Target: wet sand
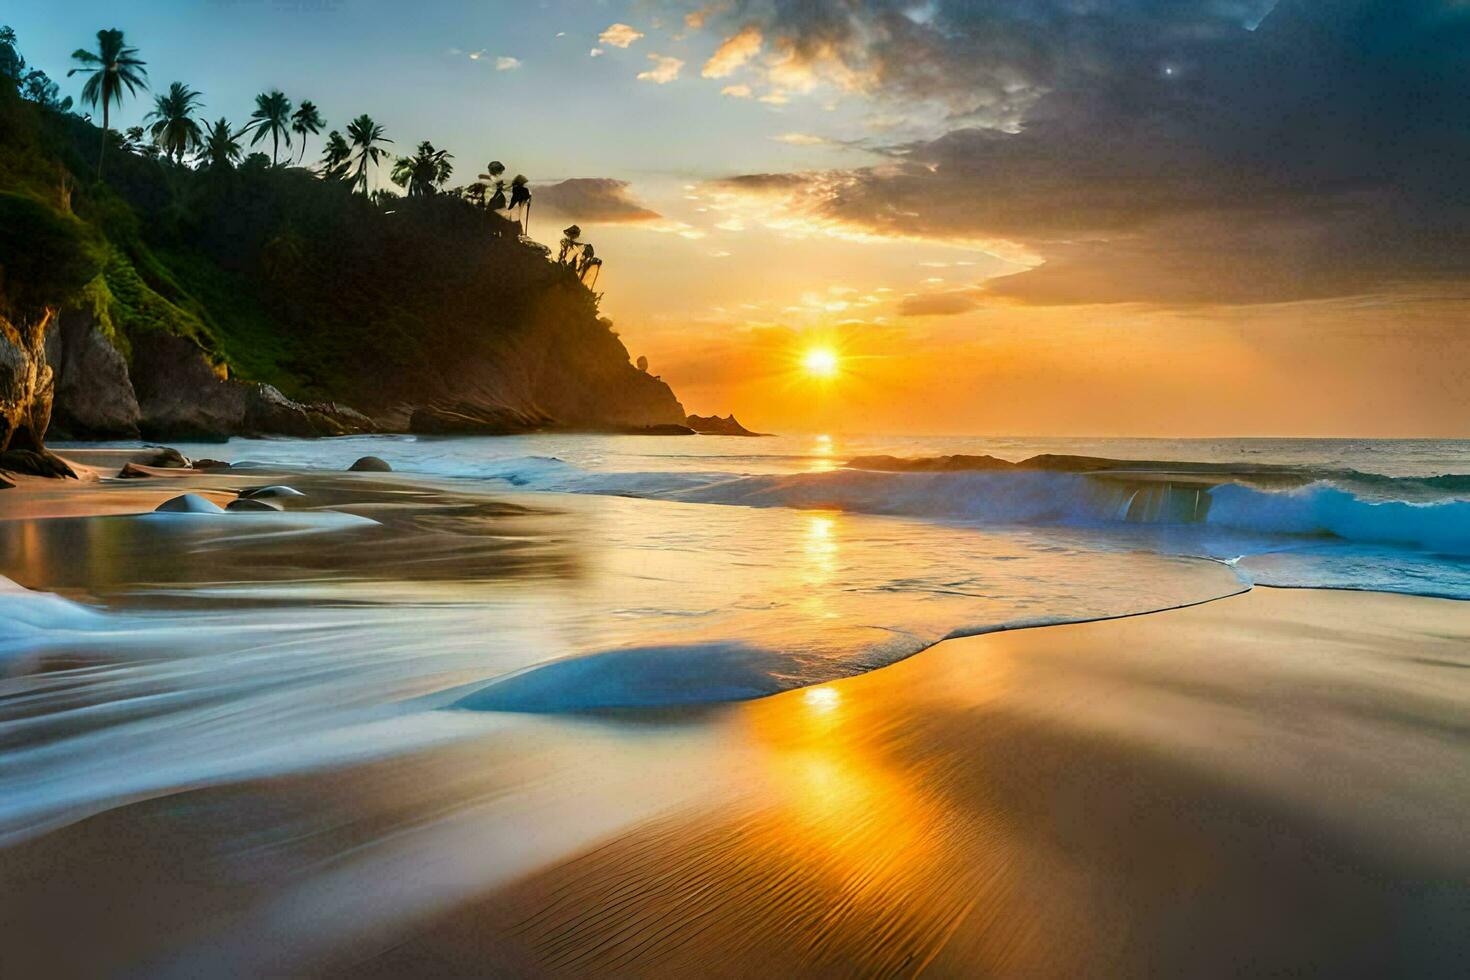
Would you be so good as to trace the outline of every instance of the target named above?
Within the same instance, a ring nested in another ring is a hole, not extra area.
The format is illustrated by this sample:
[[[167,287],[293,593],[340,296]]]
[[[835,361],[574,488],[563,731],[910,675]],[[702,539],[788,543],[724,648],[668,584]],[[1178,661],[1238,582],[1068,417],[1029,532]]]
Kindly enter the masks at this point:
[[[1040,628],[948,641],[891,667],[813,688],[701,711],[619,712],[577,717],[441,712],[444,726],[481,725],[475,736],[369,764],[171,792],[110,810],[0,850],[0,973],[7,975],[562,975],[713,976],[1239,974],[1462,975],[1470,948],[1470,603],[1401,596],[1260,589],[1193,608],[1109,622]],[[82,491],[95,498],[167,491],[112,487]]]

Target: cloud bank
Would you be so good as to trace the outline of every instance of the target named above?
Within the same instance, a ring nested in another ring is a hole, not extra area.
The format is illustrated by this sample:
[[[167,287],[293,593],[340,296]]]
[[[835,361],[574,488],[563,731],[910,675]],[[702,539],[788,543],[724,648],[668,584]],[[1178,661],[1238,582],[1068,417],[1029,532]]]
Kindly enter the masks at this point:
[[[535,191],[536,202],[553,211],[576,220],[591,223],[635,223],[657,221],[663,216],[645,207],[632,197],[628,182],[610,178],[573,178],[554,184],[537,187]]]
[[[795,93],[806,83],[843,85],[881,102],[944,107],[947,133],[882,148],[889,160],[879,166],[817,173],[751,174],[719,182],[718,189],[864,234],[1000,242],[1045,261],[1037,269],[988,283],[990,294],[1036,304],[1127,302],[1180,304],[1276,302],[1461,284],[1470,278],[1470,5],[1449,0],[1119,0],[1080,8],[1076,0],[938,0],[920,9],[907,2],[818,0],[796,4],[752,0],[730,7],[731,38],[755,31],[773,53],[760,69]]]

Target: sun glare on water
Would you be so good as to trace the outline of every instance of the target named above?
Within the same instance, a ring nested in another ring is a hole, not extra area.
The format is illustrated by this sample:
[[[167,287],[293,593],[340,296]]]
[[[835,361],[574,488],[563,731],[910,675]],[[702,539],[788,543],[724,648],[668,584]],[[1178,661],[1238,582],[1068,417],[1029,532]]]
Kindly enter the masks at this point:
[[[812,348],[805,353],[802,360],[802,366],[806,373],[814,377],[823,378],[829,378],[836,375],[838,367],[838,358],[835,352],[828,348]]]

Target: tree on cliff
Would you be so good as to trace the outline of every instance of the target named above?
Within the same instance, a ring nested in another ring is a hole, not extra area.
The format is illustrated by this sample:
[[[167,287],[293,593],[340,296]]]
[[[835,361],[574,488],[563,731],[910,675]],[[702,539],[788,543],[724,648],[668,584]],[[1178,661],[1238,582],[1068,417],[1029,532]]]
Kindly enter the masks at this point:
[[[156,95],[154,108],[144,119],[153,122],[148,131],[153,141],[166,156],[170,156],[176,164],[181,164],[185,153],[196,151],[203,145],[202,131],[197,120],[193,118],[194,113],[201,105],[200,94],[180,82],[172,82],[167,94]]]
[[[419,144],[413,157],[399,157],[394,166],[391,175],[394,183],[405,188],[409,197],[424,197],[433,195],[451,176],[453,168],[450,162],[452,155],[443,150],[438,150],[427,140]]]
[[[221,118],[216,122],[207,126],[203,154],[206,166],[212,170],[230,170],[240,161],[242,150],[239,138],[242,134],[233,130],[227,118]]]
[[[89,75],[81,92],[82,101],[94,107],[100,103],[103,111],[102,142],[99,150],[97,175],[100,180],[103,172],[103,160],[110,127],[110,107],[114,104],[121,105],[125,87],[130,95],[136,95],[138,89],[147,87],[145,62],[137,58],[137,49],[126,46],[123,31],[114,28],[99,31],[97,35],[98,47],[96,53],[78,48],[71,57],[83,65],[68,71],[68,77],[79,73]]]
[[[387,152],[380,144],[394,142],[386,138],[384,128],[375,122],[365,113],[352,120],[348,127],[347,136],[358,157],[352,182],[355,189],[359,189],[366,195],[368,191],[369,175],[369,167],[378,165]]]
[[[256,107],[250,117],[252,121],[248,128],[254,129],[255,134],[251,141],[252,147],[269,135],[272,139],[272,165],[278,165],[278,152],[280,143],[283,138],[288,148],[291,144],[291,117],[292,103],[279,89],[256,95]]]
[[[334,130],[329,133],[325,143],[319,172],[324,179],[337,180],[346,180],[350,174],[351,148],[340,132]]]

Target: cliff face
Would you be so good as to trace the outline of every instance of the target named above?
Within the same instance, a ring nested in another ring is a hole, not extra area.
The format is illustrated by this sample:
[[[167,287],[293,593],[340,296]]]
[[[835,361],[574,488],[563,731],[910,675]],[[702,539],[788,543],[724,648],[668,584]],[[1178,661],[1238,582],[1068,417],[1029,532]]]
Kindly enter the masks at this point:
[[[54,388],[53,373],[46,358],[45,339],[54,318],[54,310],[45,310],[37,321],[26,323],[0,317],[0,453],[11,451],[40,451],[51,415]]]
[[[391,418],[422,405],[430,407],[442,405],[468,406],[505,417],[524,416],[528,427],[613,428],[683,423],[685,412],[669,386],[632,366],[626,349],[604,322],[548,315],[508,339],[492,354],[471,355],[456,363],[444,364],[428,398],[416,398],[387,412]]]
[[[0,318],[0,449],[39,447],[48,429],[62,438],[216,438],[234,435],[336,435],[381,428],[406,431],[416,412],[464,409],[464,432],[505,432],[541,428],[621,428],[682,424],[685,412],[667,385],[636,369],[590,291],[496,215],[451,194],[379,204],[300,169],[271,167],[258,158],[224,171],[194,170],[118,150],[109,156],[107,180],[99,184],[88,160],[102,134],[83,119],[24,102],[0,84]]]

